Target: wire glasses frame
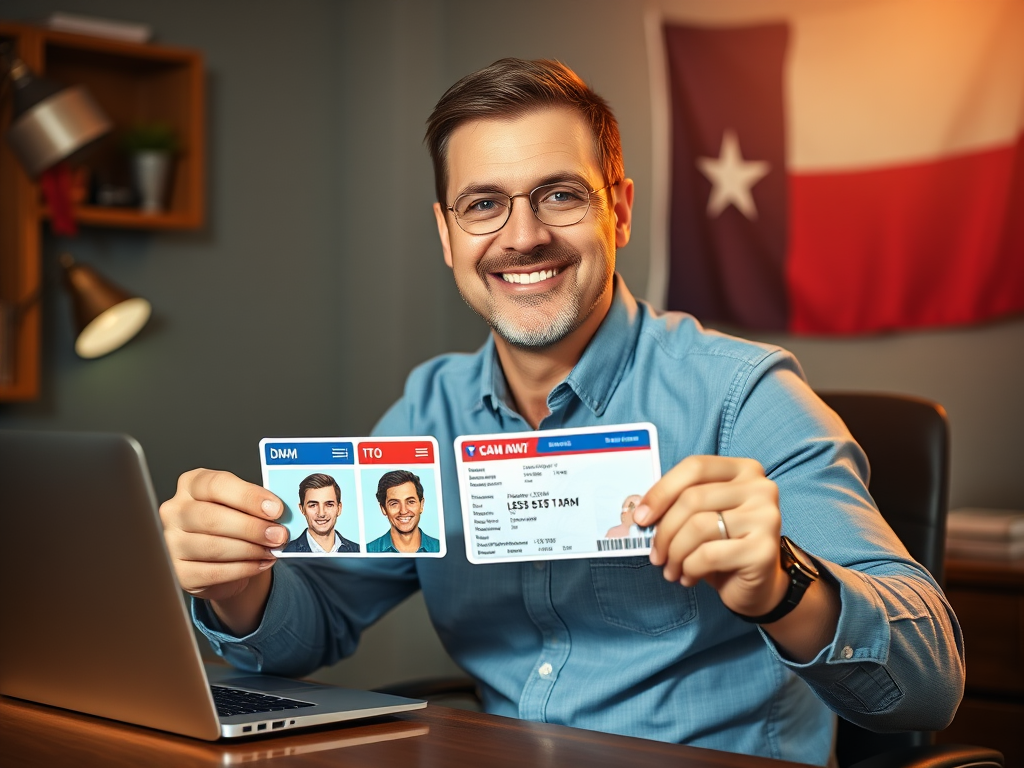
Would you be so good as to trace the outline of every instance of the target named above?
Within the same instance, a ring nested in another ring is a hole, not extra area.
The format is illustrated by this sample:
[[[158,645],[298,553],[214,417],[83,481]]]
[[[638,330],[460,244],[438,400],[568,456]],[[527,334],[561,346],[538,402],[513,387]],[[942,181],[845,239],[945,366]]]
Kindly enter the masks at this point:
[[[580,182],[568,180],[541,185],[530,192],[510,195],[494,191],[472,192],[461,195],[447,208],[454,216],[459,227],[469,234],[478,235],[490,234],[502,229],[510,218],[513,202],[517,198],[526,197],[537,219],[545,225],[559,227],[570,226],[581,222],[588,212],[594,195],[618,184],[612,183],[591,191]]]

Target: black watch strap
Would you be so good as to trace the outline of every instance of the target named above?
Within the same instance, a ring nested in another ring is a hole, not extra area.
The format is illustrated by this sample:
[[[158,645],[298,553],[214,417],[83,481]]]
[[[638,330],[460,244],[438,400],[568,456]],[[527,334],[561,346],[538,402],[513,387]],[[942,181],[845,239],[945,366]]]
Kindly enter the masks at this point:
[[[819,572],[804,554],[786,536],[782,536],[780,544],[780,565],[789,577],[789,585],[787,591],[778,605],[768,613],[758,616],[749,616],[733,612],[741,619],[747,622],[759,624],[769,624],[779,620],[792,611],[800,602],[809,586],[819,578]]]

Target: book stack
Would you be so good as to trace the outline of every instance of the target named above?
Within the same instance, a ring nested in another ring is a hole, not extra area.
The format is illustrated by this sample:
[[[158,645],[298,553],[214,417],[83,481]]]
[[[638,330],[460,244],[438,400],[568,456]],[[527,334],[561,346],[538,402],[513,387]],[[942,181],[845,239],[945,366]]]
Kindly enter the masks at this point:
[[[998,560],[1002,561],[1024,559],[1024,510],[1003,510],[976,508],[964,508],[951,511],[948,518],[946,553],[948,557],[975,559]]]

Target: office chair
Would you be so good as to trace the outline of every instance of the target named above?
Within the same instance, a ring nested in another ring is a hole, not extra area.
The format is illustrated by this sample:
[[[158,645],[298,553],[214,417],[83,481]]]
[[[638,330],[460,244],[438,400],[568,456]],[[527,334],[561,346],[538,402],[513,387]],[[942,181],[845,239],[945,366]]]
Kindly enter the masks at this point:
[[[871,469],[869,490],[882,515],[914,558],[928,570],[941,586],[944,581],[944,559],[946,524],[948,508],[948,424],[943,406],[927,400],[899,395],[864,393],[823,392],[818,394],[843,420],[868,457]],[[836,752],[840,767],[885,768],[900,766],[919,768],[953,768],[957,766],[1003,766],[1002,754],[994,750],[956,745],[933,745],[933,734],[929,732],[875,733],[839,718]]]
[[[835,392],[818,394],[840,416],[871,461],[870,491],[881,513],[914,558],[925,567],[941,585],[943,581],[946,520],[948,508],[948,426],[944,409],[932,401],[898,395]],[[935,745],[930,732],[874,733],[839,718],[836,753],[840,768],[1003,768],[1003,754],[993,749],[951,744]],[[475,683],[470,677],[401,683],[378,690],[415,698],[428,698],[439,702],[476,697]]]

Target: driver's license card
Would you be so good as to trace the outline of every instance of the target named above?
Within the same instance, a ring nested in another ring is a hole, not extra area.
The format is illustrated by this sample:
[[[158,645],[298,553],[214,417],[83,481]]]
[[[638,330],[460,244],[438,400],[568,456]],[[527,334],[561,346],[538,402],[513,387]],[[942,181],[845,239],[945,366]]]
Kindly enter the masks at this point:
[[[454,441],[468,559],[475,564],[555,559],[648,555],[653,529],[637,527],[631,514],[647,490],[661,477],[656,428],[650,422],[599,427],[485,435],[461,436]]]

